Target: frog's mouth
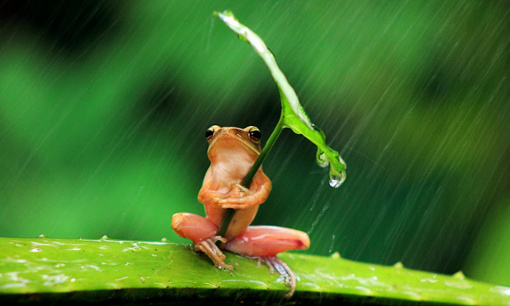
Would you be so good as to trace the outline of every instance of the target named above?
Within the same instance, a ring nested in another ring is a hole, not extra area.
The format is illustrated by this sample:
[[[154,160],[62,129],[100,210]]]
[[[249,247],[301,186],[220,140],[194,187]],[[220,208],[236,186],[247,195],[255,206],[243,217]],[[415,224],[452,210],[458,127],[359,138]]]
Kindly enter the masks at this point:
[[[220,134],[216,135],[209,144],[208,155],[226,154],[233,155],[239,154],[241,150],[246,152],[250,155],[256,158],[260,155],[260,150],[259,145],[254,143],[250,140],[245,132],[242,129],[234,128],[224,131],[220,131]]]

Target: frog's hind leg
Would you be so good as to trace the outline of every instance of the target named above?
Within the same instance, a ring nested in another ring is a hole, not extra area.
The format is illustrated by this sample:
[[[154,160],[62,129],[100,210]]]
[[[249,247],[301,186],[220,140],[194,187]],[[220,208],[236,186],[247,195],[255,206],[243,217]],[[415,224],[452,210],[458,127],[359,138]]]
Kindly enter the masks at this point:
[[[181,237],[193,240],[194,243],[204,240],[211,237],[215,236],[218,229],[217,225],[207,218],[195,214],[187,213],[177,213],[172,216],[171,225],[172,229]]]
[[[216,244],[217,241],[226,242],[226,239],[216,235],[218,228],[218,226],[208,219],[198,215],[187,213],[177,213],[172,216],[171,227],[179,236],[193,240],[195,245],[194,247],[195,251],[200,251],[204,253],[212,260],[216,267],[232,270],[232,266],[225,263],[224,261],[226,257]]]
[[[230,240],[225,244],[221,246],[228,250],[245,256],[258,257],[269,267],[272,274],[275,270],[282,276],[286,284],[291,290],[284,296],[289,299],[294,293],[296,286],[296,277],[292,271],[283,261],[276,257],[278,253],[290,250],[304,250],[308,248],[310,244],[309,236],[306,233],[292,229],[272,226],[250,226],[240,235]]]
[[[233,252],[246,256],[259,257],[270,257],[282,252],[290,250],[304,250],[308,248],[310,244],[309,236],[305,233],[297,230],[287,228],[271,226],[250,226],[241,234],[231,239],[221,247]]]

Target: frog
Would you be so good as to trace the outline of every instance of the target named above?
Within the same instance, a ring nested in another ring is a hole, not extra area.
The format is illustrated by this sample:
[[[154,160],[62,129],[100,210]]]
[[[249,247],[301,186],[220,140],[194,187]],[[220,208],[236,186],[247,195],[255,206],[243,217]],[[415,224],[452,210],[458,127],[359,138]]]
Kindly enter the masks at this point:
[[[266,202],[272,188],[272,182],[263,171],[262,166],[257,170],[248,189],[241,183],[261,153],[261,132],[256,126],[249,126],[245,128],[231,127],[222,127],[214,125],[206,130],[205,136],[208,143],[207,155],[211,163],[206,173],[198,195],[198,199],[205,207],[205,217],[195,214],[182,212],[174,214],[171,221],[171,228],[180,236],[193,241],[195,251],[205,253],[212,261],[217,268],[229,270],[233,270],[233,266],[225,262],[226,257],[222,250],[226,250],[247,257],[256,258],[268,265],[271,273],[276,269],[283,277],[290,290],[285,297],[290,297],[294,292],[296,285],[296,278],[291,269],[280,259],[276,255],[282,252],[292,250],[305,250],[309,248],[310,242],[309,236],[304,232],[294,229],[275,226],[251,225],[258,211],[260,205]],[[216,235],[226,213],[228,208],[236,211],[223,237]]]

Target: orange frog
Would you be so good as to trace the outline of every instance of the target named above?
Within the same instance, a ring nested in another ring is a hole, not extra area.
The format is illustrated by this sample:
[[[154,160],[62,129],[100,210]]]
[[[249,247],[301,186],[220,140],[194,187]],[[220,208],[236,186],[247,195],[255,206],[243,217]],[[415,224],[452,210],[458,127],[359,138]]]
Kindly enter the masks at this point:
[[[254,177],[249,189],[240,184],[261,152],[260,142],[261,134],[258,128],[251,126],[243,129],[234,127],[220,127],[215,125],[207,130],[206,136],[209,146],[207,153],[211,164],[205,176],[198,198],[205,207],[206,217],[188,213],[177,213],[172,216],[171,227],[179,236],[190,239],[194,242],[196,251],[204,252],[214,263],[216,267],[232,270],[232,266],[225,263],[225,256],[220,248],[242,255],[252,257],[258,257],[268,265],[271,271],[275,269],[284,277],[291,290],[286,296],[291,296],[295,288],[295,278],[292,272],[285,263],[277,258],[276,254],[289,250],[305,250],[310,246],[310,240],[306,233],[292,229],[272,226],[250,226],[258,210],[259,205],[265,202],[271,190],[271,182],[260,167]],[[236,212],[224,237],[217,236],[217,232],[228,208],[234,208]],[[222,242],[219,249],[215,244],[218,240]]]

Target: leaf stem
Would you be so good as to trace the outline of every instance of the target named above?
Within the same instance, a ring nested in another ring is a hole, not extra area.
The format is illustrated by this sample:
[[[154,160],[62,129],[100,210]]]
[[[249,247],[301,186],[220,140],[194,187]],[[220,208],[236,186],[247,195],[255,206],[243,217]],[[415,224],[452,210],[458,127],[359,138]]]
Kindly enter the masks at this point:
[[[262,164],[267,155],[274,145],[276,141],[284,127],[283,116],[281,116],[277,124],[266,143],[262,151],[248,173],[242,181],[242,185],[248,189],[256,173]],[[226,212],[221,225],[217,233],[217,235],[224,237],[228,228],[228,227],[234,216],[236,211],[234,209],[229,208]]]

